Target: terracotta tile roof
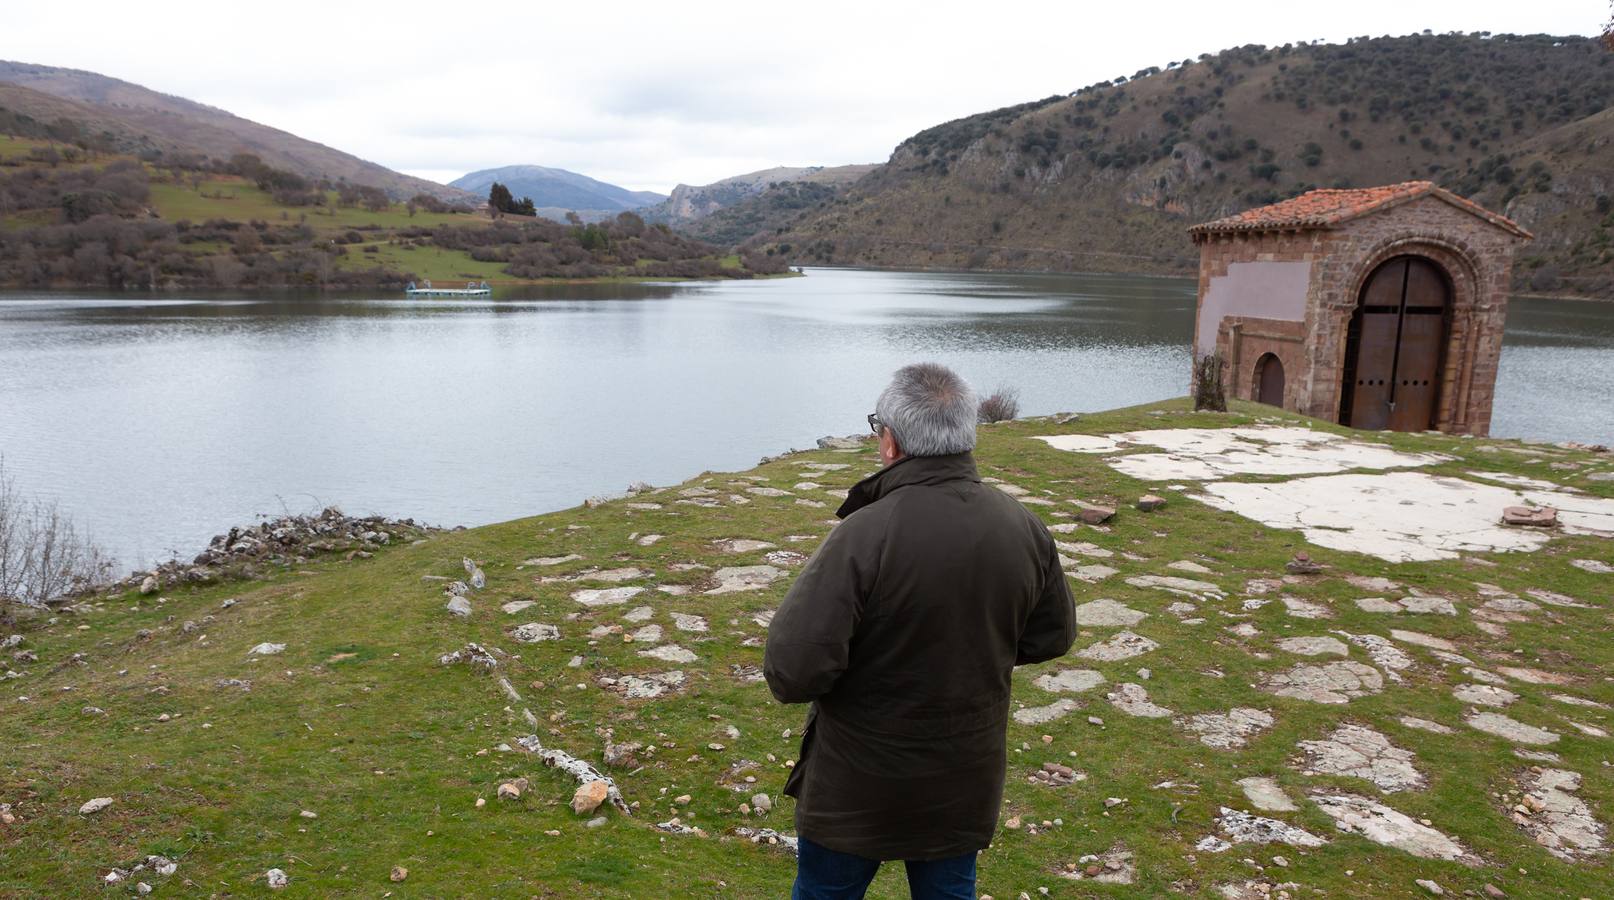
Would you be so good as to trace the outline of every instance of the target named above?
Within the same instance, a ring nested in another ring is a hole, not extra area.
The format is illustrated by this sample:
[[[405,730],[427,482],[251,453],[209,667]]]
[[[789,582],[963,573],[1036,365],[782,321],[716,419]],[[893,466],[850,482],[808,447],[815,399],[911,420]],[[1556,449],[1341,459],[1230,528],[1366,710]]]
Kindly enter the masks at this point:
[[[1358,189],[1324,189],[1314,190],[1290,199],[1191,227],[1188,232],[1197,237],[1214,233],[1230,233],[1293,230],[1327,229],[1372,212],[1381,211],[1426,195],[1433,196],[1515,234],[1527,238],[1532,235],[1512,221],[1427,181],[1412,181],[1398,184]]]

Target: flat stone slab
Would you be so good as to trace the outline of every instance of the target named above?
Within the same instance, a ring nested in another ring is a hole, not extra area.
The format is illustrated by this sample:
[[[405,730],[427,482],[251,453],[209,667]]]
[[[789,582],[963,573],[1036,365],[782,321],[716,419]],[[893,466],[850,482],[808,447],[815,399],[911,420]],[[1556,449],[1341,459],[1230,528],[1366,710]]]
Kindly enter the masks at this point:
[[[1410,751],[1394,746],[1386,736],[1367,727],[1352,723],[1343,723],[1324,740],[1302,741],[1296,745],[1305,755],[1303,775],[1333,775],[1366,779],[1386,793],[1424,788],[1426,779],[1413,766],[1414,756]]]
[[[1148,638],[1130,631],[1121,631],[1108,639],[1084,648],[1076,653],[1078,657],[1095,661],[1112,662],[1136,657],[1152,651],[1159,647],[1158,643]]]
[[[1150,702],[1146,691],[1141,685],[1134,683],[1117,684],[1116,689],[1107,694],[1106,699],[1119,710],[1128,715],[1143,718],[1166,718],[1173,715],[1173,711]]]
[[[682,671],[674,671],[653,674],[645,676],[627,676],[617,679],[614,686],[622,692],[623,696],[629,699],[654,699],[662,696],[670,691],[675,691],[684,685],[686,677]]]
[[[1471,712],[1463,719],[1469,726],[1481,731],[1518,743],[1540,746],[1556,743],[1561,736],[1556,733],[1520,722],[1498,713],[1486,712]]]
[[[1402,716],[1397,720],[1404,726],[1415,729],[1438,734],[1448,735],[1456,733],[1454,729],[1436,722],[1412,716]]]
[[[1049,705],[1037,707],[1027,707],[1015,710],[1011,716],[1017,723],[1030,725],[1047,723],[1062,718],[1071,712],[1081,708],[1081,704],[1068,698],[1062,698]]]
[[[1070,554],[1095,558],[1112,558],[1116,554],[1112,551],[1089,542],[1076,542],[1056,541],[1056,546],[1061,552]]]
[[[1078,566],[1068,572],[1070,576],[1086,583],[1096,583],[1116,574],[1120,571],[1104,564],[1093,564],[1084,566]]]
[[[1555,856],[1568,860],[1584,859],[1601,855],[1607,851],[1607,826],[1596,818],[1588,805],[1573,794],[1581,787],[1582,778],[1577,772],[1545,767],[1539,771],[1526,771],[1519,782],[1524,793],[1524,799],[1509,812],[1513,820],[1542,846]]]
[[[1268,711],[1252,708],[1234,708],[1225,713],[1203,713],[1190,716],[1180,721],[1181,726],[1193,733],[1204,744],[1215,749],[1230,750],[1244,747],[1253,736],[1272,727],[1276,721]]]
[[[622,620],[626,622],[634,623],[646,621],[653,617],[654,611],[652,607],[648,606],[639,606],[630,610],[622,615]]]
[[[1451,652],[1457,650],[1457,646],[1451,641],[1427,634],[1399,629],[1390,629],[1390,637],[1394,640],[1427,648]]]
[[[1579,559],[1571,560],[1571,565],[1589,573],[1605,575],[1614,574],[1614,565],[1597,560]]]
[[[1088,691],[1106,682],[1105,677],[1097,671],[1084,669],[1065,669],[1055,673],[1042,674],[1033,680],[1033,684],[1040,689],[1054,693],[1078,693]]]
[[[713,545],[716,549],[728,553],[737,554],[761,551],[775,548],[776,544],[768,541],[753,539],[733,538],[714,541]]]
[[[1132,454],[1106,459],[1111,466],[1132,477],[1154,481],[1187,480],[1202,481],[1240,475],[1265,475],[1284,476],[1430,465],[1450,459],[1438,454],[1406,454],[1382,444],[1361,442],[1342,435],[1296,427],[1254,426],[1234,428],[1188,428],[1148,430],[1099,436],[1083,435],[1060,435],[1039,437],[1053,448],[1077,452],[1115,453],[1130,445],[1149,445],[1165,452]]]
[[[554,625],[534,622],[521,625],[513,629],[510,634],[513,639],[522,643],[535,643],[543,641],[559,640],[561,635],[558,627]]]
[[[1132,627],[1147,617],[1146,613],[1131,608],[1111,599],[1102,598],[1090,602],[1081,604],[1076,607],[1076,619],[1079,627]]]
[[[1462,684],[1452,689],[1452,696],[1461,702],[1475,705],[1501,708],[1517,701],[1518,697],[1516,693],[1494,685],[1476,684]]]
[[[1319,619],[1332,618],[1332,611],[1323,604],[1287,595],[1280,598],[1288,615],[1299,618],[1308,619]]]
[[[1127,578],[1125,583],[1138,588],[1163,590],[1199,601],[1225,598],[1226,593],[1213,583],[1174,576],[1161,576],[1147,575]]]
[[[709,595],[717,595],[735,592],[758,590],[764,589],[786,574],[785,570],[769,565],[755,565],[757,566],[727,567],[718,569],[713,576],[717,582],[717,586],[704,592]]]
[[[1551,685],[1567,685],[1575,682],[1575,677],[1564,674],[1524,667],[1504,667],[1497,668],[1501,673],[1516,680],[1534,684]]]
[[[516,614],[536,604],[536,601],[526,600],[509,601],[501,606],[501,610],[508,614]]]
[[[605,589],[585,589],[572,592],[571,599],[585,606],[594,607],[621,604],[643,592],[646,588],[635,586],[627,586]]]
[[[707,619],[698,615],[679,613],[674,612],[672,616],[674,623],[674,627],[681,631],[698,633],[709,631]]]
[[[1241,788],[1252,805],[1261,811],[1276,812],[1288,812],[1297,811],[1298,807],[1274,778],[1262,776],[1253,776],[1238,780],[1236,784]]]
[[[1217,821],[1221,834],[1231,843],[1264,844],[1278,843],[1301,848],[1315,848],[1328,844],[1327,840],[1293,825],[1277,820],[1222,806]]]
[[[691,663],[697,661],[699,657],[691,651],[676,644],[665,644],[649,650],[639,651],[638,656],[674,663]]]
[[[1614,500],[1518,489],[1419,472],[1394,472],[1382,474],[1346,474],[1294,479],[1282,482],[1218,482],[1205,485],[1199,498],[1214,507],[1236,513],[1271,527],[1300,530],[1307,541],[1327,548],[1363,553],[1394,562],[1452,559],[1464,553],[1537,550],[1551,540],[1551,532],[1503,526],[1495,514],[1501,507],[1524,499],[1559,508],[1564,533],[1603,535],[1614,534]]]
[[[1453,861],[1472,866],[1479,866],[1481,861],[1456,840],[1375,800],[1351,794],[1319,794],[1313,795],[1312,799],[1320,810],[1334,820],[1336,828],[1342,832],[1361,836],[1375,843],[1404,851],[1420,858]]]
[[[1272,674],[1260,685],[1260,689],[1275,695],[1325,704],[1343,704],[1354,698],[1378,693],[1383,690],[1383,677],[1377,669],[1355,661],[1337,661],[1321,665],[1299,664],[1284,672]]]
[[[535,557],[524,560],[523,565],[547,567],[585,559],[581,555],[575,554],[567,554],[567,555],[551,557]]]
[[[631,632],[630,637],[637,643],[653,644],[660,642],[663,638],[663,628],[658,624],[647,624]]]
[[[1293,637],[1280,639],[1276,643],[1279,649],[1292,654],[1307,656],[1330,655],[1344,657],[1348,655],[1348,647],[1336,638],[1324,636],[1316,637]]]
[[[1594,608],[1591,604],[1584,603],[1561,593],[1542,589],[1528,589],[1524,592],[1536,601],[1553,606],[1568,608],[1579,608],[1583,609]]]
[[[1188,560],[1179,560],[1169,563],[1166,567],[1173,570],[1187,572],[1192,574],[1209,575],[1215,575],[1215,571],[1199,563]]]

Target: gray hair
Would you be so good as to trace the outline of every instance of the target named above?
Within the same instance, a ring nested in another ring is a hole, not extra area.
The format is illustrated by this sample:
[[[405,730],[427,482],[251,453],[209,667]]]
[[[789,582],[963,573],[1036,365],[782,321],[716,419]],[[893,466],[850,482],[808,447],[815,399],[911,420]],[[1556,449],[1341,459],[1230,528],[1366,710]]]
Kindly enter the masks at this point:
[[[897,371],[890,385],[881,394],[875,407],[879,421],[892,430],[903,453],[910,456],[943,456],[971,451],[975,446],[979,404],[976,394],[959,376],[946,367],[933,363],[919,363],[906,366]]]

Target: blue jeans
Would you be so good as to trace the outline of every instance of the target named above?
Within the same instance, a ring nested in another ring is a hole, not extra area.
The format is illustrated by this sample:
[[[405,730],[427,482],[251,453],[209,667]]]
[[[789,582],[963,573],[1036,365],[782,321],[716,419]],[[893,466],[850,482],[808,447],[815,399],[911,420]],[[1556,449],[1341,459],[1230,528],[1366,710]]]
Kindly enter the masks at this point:
[[[800,837],[797,874],[791,900],[861,900],[882,862],[833,850]],[[976,852],[932,861],[904,861],[912,900],[975,900]]]

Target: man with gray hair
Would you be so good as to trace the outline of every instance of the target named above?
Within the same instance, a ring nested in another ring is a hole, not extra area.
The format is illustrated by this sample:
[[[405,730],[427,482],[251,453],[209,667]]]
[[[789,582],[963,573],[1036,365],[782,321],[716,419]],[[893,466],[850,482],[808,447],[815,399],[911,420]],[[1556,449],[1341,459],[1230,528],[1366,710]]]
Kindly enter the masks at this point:
[[[881,395],[869,422],[878,437],[882,470],[856,484],[837,513],[842,519],[797,578],[771,623],[764,658],[765,677],[774,696],[783,703],[811,703],[797,761],[783,792],[795,798],[799,853],[794,899],[861,898],[883,860],[903,860],[913,898],[974,898],[976,852],[988,846],[995,831],[1004,785],[1012,668],[1066,654],[1076,636],[1074,602],[1052,537],[1040,519],[1008,495],[982,483],[972,458],[979,401],[965,382],[945,367],[929,363],[904,366]]]

